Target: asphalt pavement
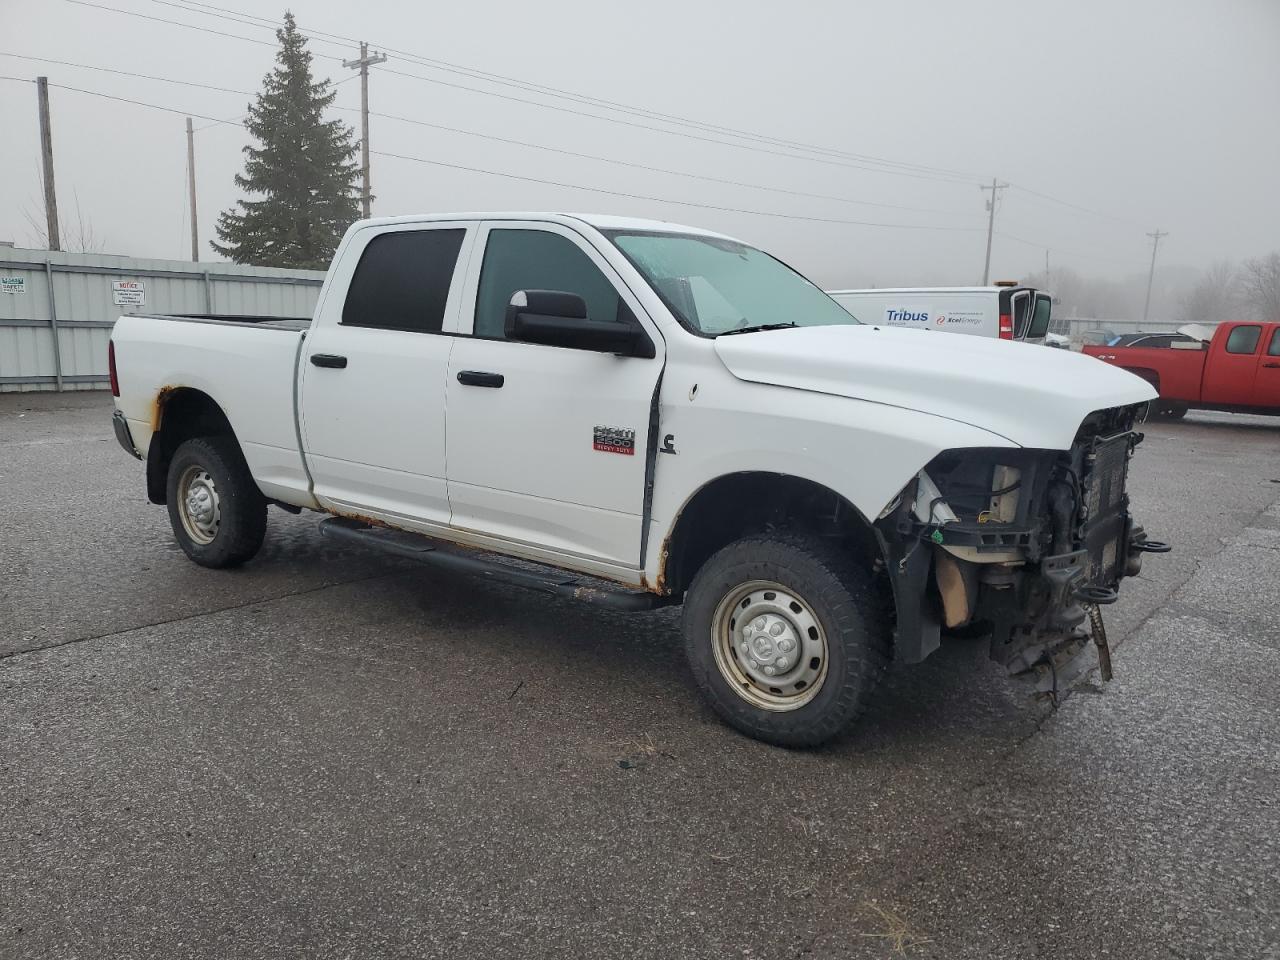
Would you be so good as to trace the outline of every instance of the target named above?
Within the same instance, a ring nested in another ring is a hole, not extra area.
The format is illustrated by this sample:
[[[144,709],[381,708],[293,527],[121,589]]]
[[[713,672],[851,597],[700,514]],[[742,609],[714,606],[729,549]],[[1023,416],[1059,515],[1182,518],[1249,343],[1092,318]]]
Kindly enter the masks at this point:
[[[0,395],[0,958],[557,957],[1280,958],[1280,420],[1193,413],[1182,423],[1149,424],[1131,474],[1132,509],[1153,537],[1173,542],[1106,612],[1117,679],[1086,682],[1056,709],[1029,701],[988,661],[981,641],[951,641],[919,667],[895,666],[864,721],[838,743],[813,753],[773,749],[727,730],[698,700],[682,660],[675,612],[622,615],[377,556],[318,536],[315,518],[272,511],[265,551],[239,571],[207,571],[188,562],[172,541],[165,511],[146,502],[141,466],[116,446],[103,393]]]

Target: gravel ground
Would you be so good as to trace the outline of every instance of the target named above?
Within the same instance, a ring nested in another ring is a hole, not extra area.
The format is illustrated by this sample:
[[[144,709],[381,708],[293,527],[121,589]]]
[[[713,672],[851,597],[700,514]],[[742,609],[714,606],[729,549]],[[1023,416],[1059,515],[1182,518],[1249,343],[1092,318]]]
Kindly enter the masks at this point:
[[[314,519],[272,512],[267,549],[241,571],[213,572],[189,564],[172,542],[164,510],[146,503],[141,470],[112,439],[106,396],[0,395],[0,950],[7,957],[750,957],[1280,957],[1280,590],[1280,421],[1194,413],[1183,423],[1150,425],[1131,478],[1135,512],[1153,537],[1174,542],[1107,612],[1117,671],[1112,684],[1086,683],[1054,712],[1023,699],[987,660],[981,643],[952,641],[920,667],[894,669],[864,722],[831,748],[802,754],[766,747],[728,731],[698,701],[684,667],[673,612],[626,616],[397,562],[318,537]]]

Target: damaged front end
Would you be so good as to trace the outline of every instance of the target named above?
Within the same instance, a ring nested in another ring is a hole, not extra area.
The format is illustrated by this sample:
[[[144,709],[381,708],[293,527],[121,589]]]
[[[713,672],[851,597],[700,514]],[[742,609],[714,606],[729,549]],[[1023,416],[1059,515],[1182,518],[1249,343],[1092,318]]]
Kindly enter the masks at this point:
[[[1168,552],[1169,546],[1150,540],[1130,515],[1126,484],[1129,459],[1144,437],[1134,430],[1145,403],[1094,412],[1084,419],[1069,451],[999,448],[950,450],[936,456],[876,521],[884,544],[898,612],[896,650],[906,663],[921,660],[939,646],[941,630],[991,631],[990,654],[1012,674],[1031,676],[1037,692],[1051,695],[1069,686],[1094,664],[1087,651],[1091,641],[1097,646],[1103,679],[1110,679],[1110,659],[1099,606],[1115,602],[1121,579],[1138,574],[1144,552]]]

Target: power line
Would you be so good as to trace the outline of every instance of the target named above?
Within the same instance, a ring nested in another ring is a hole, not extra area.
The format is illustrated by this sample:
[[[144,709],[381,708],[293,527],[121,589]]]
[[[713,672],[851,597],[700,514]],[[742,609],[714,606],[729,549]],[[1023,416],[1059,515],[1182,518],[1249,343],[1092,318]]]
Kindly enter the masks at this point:
[[[1047,251],[1051,249],[1059,253],[1078,259],[1092,260],[1099,263],[1106,263],[1115,266],[1116,258],[1100,256],[1096,254],[1084,254],[1068,249],[1063,248],[1056,244],[1051,244],[1040,241],[1029,240],[1002,230],[996,230],[995,235],[999,237],[1041,250]]]
[[[251,92],[204,83],[177,79],[100,66],[14,53],[6,51],[0,51],[1,56],[43,63],[97,71],[126,77],[156,81],[220,92],[233,93],[248,96],[254,96]]]
[[[1134,226],[1139,225],[1134,221],[1130,220],[1057,198],[1053,196],[1021,186],[1015,183],[1010,185],[1015,190],[1046,201],[1098,217],[1127,225]]]
[[[510,145],[514,145],[592,161],[607,163],[629,168],[787,195],[863,206],[948,216],[960,216],[961,212],[878,202],[789,189],[744,181],[739,181],[644,164],[617,158],[579,152],[537,143],[499,136],[399,115],[370,111],[370,115],[378,118],[457,134]],[[0,51],[0,56],[5,56],[103,72],[126,77],[173,83],[195,88],[253,96],[251,92],[192,81],[185,81],[161,76],[74,62],[34,57]],[[240,124],[242,116],[196,128],[195,133],[218,124]],[[332,83],[336,86],[359,78],[357,73]],[[356,108],[333,107],[344,112],[357,112]]]
[[[936,175],[896,169],[885,169],[870,165],[865,161],[841,160],[781,151],[750,143],[736,143],[690,132],[675,130],[574,109],[563,105],[547,103],[400,70],[382,68],[382,74],[398,76],[516,103],[678,137],[770,155],[874,173],[945,183],[971,183],[971,178],[946,174]],[[82,0],[66,0],[66,2],[186,28],[213,35],[242,40],[275,48],[275,44],[192,24],[167,19]],[[341,62],[341,58],[325,54],[316,54],[323,59]]]
[[[158,110],[184,116],[198,117],[216,124],[225,124],[234,125],[232,121],[224,120],[193,112],[107,94],[66,85],[49,83],[49,87],[83,94],[110,100]],[[23,78],[7,76],[0,76],[0,80],[8,80],[27,83],[32,82],[29,78]]]
[[[966,182],[976,178],[971,174],[925,164],[895,160],[815,145],[689,118],[524,80],[437,59],[380,44],[381,49],[424,66],[526,91],[639,116],[660,120],[677,125],[713,131],[726,135],[848,159],[958,178]],[[276,29],[278,21],[193,0],[151,0],[151,2],[198,14],[269,29]],[[321,41],[348,45],[358,42],[354,38],[310,28],[298,32]]]
[[[827,218],[726,206],[618,191],[494,170],[375,150],[373,155],[498,177],[624,198],[663,203],[696,208],[798,221],[892,229],[923,230],[942,232],[972,232],[981,229],[976,227],[891,223],[832,218]],[[195,116],[218,123],[230,124],[231,122],[165,106],[59,84],[48,84],[52,87],[185,116]],[[0,80],[32,82],[24,78],[0,76]]]
[[[876,222],[817,217],[725,206],[640,194],[624,192],[476,167],[425,158],[374,150],[375,156],[414,162],[474,173],[624,198],[663,203],[716,211],[736,213],[808,222],[881,228],[951,232],[975,232],[981,229],[976,227],[941,226]]]
[[[485,134],[461,128],[410,118],[370,111],[371,116],[511,145],[515,145],[583,159],[613,164],[625,167],[727,185],[755,189],[787,195],[865,206],[913,212],[947,215],[963,215],[961,212],[883,203],[789,189],[742,181],[732,180],[655,166],[614,158],[584,153],[495,135]]]

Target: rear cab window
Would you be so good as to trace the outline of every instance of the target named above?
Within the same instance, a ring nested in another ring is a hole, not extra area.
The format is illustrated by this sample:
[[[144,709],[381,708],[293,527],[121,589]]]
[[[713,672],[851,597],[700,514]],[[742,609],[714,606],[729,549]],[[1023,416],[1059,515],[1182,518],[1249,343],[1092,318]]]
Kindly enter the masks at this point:
[[[451,283],[465,231],[462,227],[388,232],[375,236],[364,249],[349,286],[340,323],[345,326],[427,333],[441,332]]]

